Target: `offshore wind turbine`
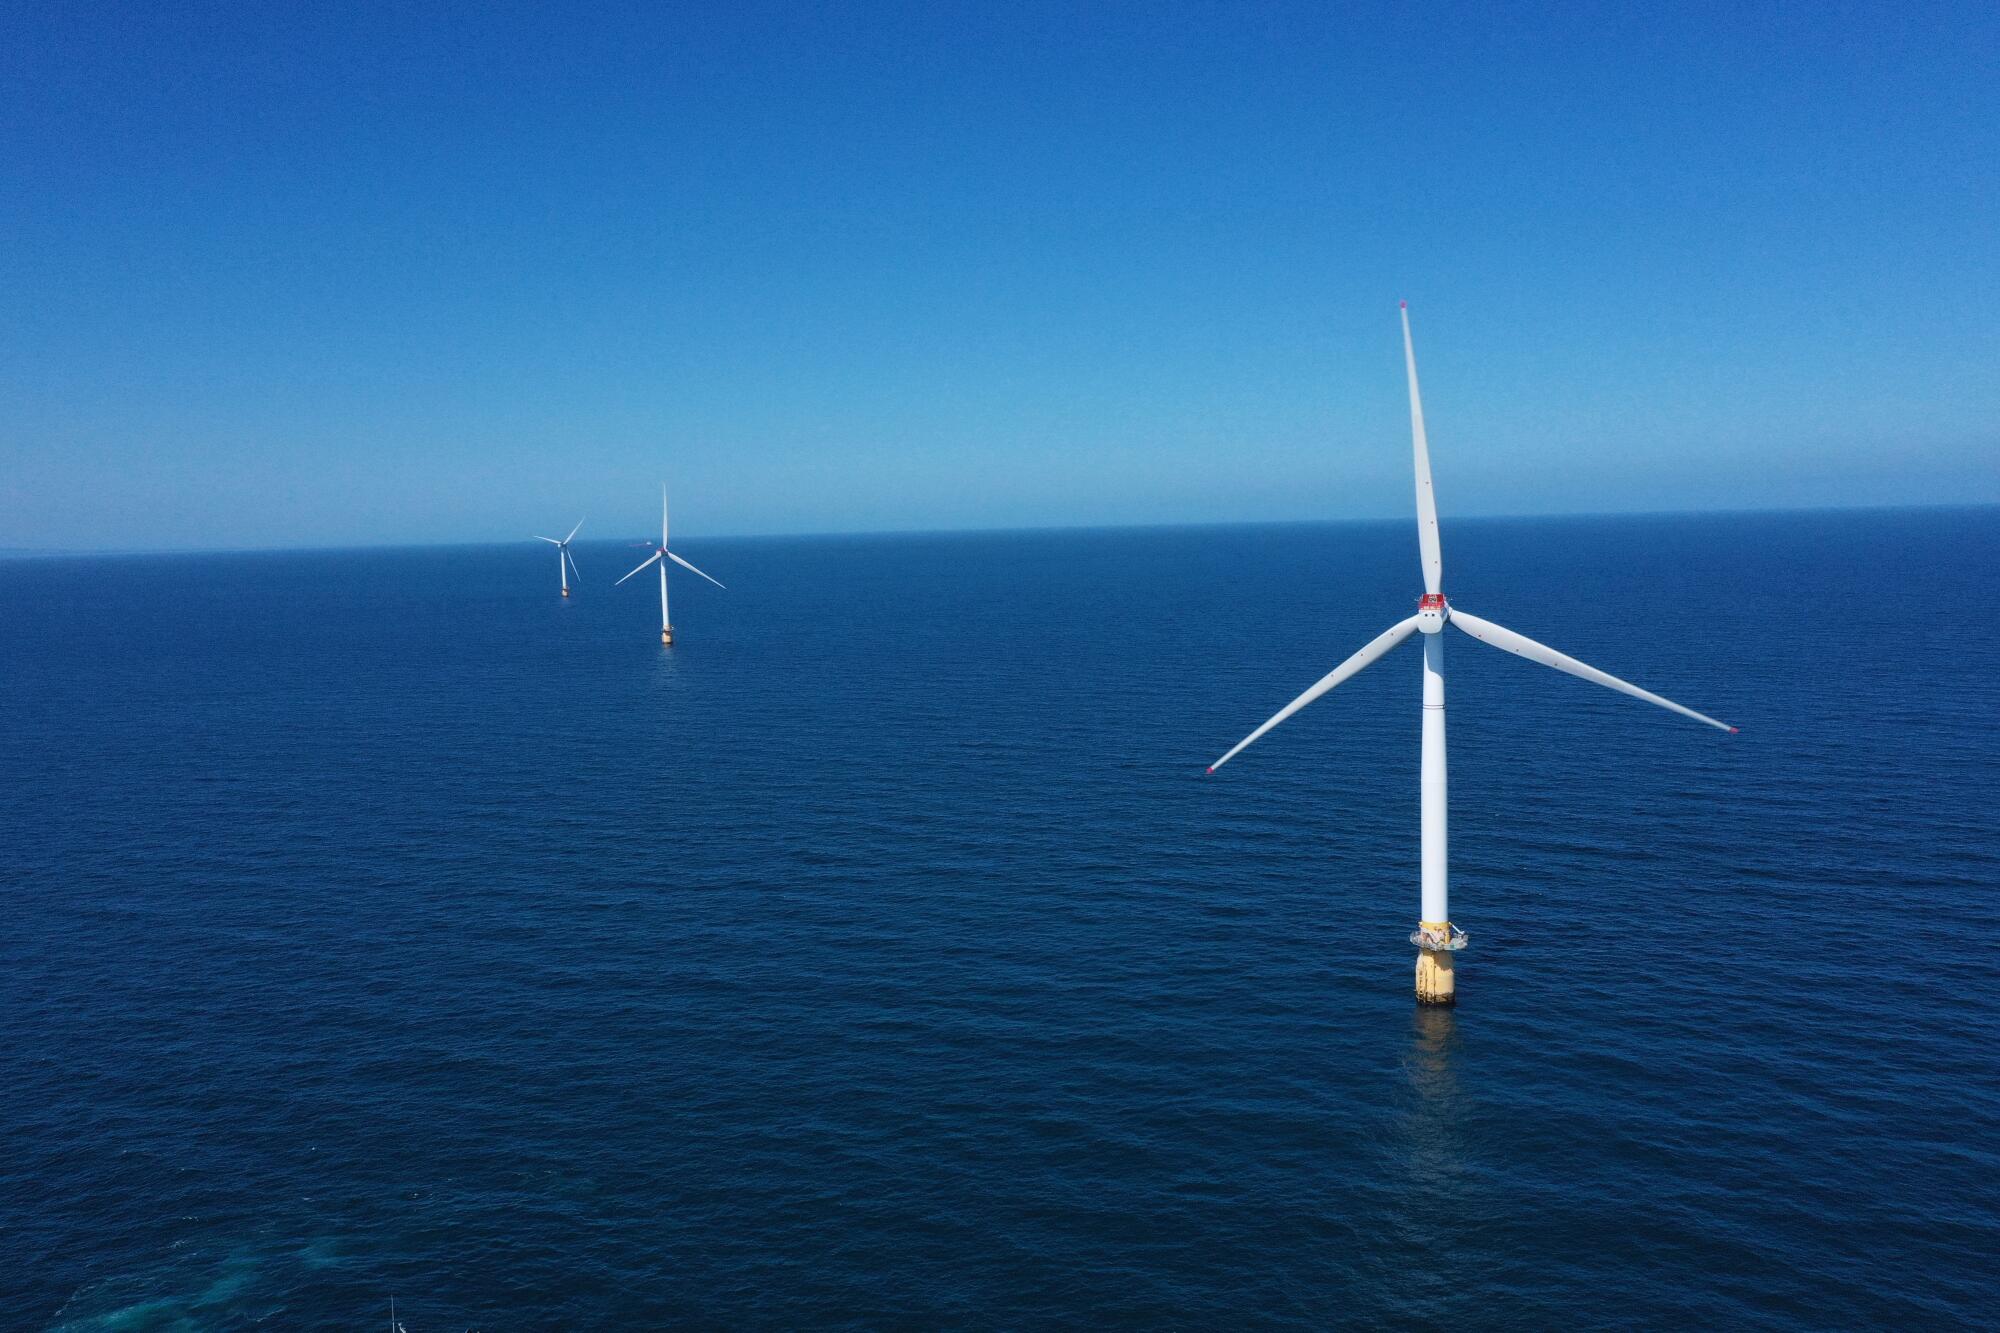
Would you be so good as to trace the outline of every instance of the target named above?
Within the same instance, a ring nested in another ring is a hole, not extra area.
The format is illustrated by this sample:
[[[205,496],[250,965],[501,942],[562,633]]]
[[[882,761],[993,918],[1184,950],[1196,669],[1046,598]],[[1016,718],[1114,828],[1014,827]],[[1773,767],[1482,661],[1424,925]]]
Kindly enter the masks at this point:
[[[573,556],[569,550],[570,544],[580,527],[583,520],[579,522],[568,536],[560,540],[537,535],[537,539],[553,544],[559,549],[559,571],[561,575],[561,596],[567,598],[571,595],[568,580],[571,572],[575,571],[580,583],[580,571],[576,571]]]
[[[1605,673],[1511,630],[1451,607],[1441,591],[1441,553],[1436,507],[1406,301],[1401,316],[1412,426],[1420,558],[1425,588],[1415,615],[1389,628],[1339,665],[1209,766],[1210,774],[1279,724],[1376,661],[1414,632],[1424,636],[1420,786],[1420,841],[1421,887],[1419,928],[1409,938],[1418,950],[1415,983],[1419,1003],[1452,1005],[1456,996],[1452,955],[1466,945],[1466,935],[1449,920],[1446,847],[1447,803],[1442,629],[1449,623],[1484,643],[1656,705],[1732,734],[1739,729]]]
[[[668,510],[666,485],[662,483],[662,537],[658,550],[639,566],[617,581],[617,586],[657,562],[659,566],[659,578],[662,613],[662,644],[672,645],[673,629],[669,615],[668,584],[666,566],[668,561],[678,564],[721,588],[725,586],[668,549]]]

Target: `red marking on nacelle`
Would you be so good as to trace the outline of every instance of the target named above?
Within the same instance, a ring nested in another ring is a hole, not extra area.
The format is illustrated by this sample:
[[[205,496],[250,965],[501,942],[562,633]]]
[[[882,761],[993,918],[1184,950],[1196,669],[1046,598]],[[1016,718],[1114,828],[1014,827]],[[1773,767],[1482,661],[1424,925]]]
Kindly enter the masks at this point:
[[[1440,611],[1444,609],[1445,599],[1442,594],[1426,594],[1420,598],[1420,611]]]

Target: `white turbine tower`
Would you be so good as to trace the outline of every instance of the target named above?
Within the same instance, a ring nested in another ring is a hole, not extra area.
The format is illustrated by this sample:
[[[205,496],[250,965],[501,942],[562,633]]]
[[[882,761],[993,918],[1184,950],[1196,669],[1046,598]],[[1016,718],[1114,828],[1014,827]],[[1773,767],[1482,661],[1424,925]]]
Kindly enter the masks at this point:
[[[569,550],[570,543],[581,526],[581,520],[567,537],[560,540],[537,535],[537,539],[557,546],[559,554],[559,570],[561,577],[561,594],[565,599],[571,595],[568,580],[570,573],[575,570],[573,556]],[[580,571],[576,572],[580,583]]]
[[[1422,1004],[1451,1004],[1455,997],[1452,954],[1464,946],[1467,937],[1450,922],[1448,909],[1446,838],[1447,820],[1443,645],[1441,633],[1447,622],[1485,643],[1654,704],[1730,733],[1738,729],[1609,675],[1503,627],[1450,607],[1441,592],[1440,539],[1413,348],[1405,302],[1402,325],[1412,424],[1420,555],[1426,591],[1416,614],[1383,632],[1250,734],[1208,768],[1211,773],[1282,722],[1380,658],[1415,631],[1424,636],[1420,789],[1421,911],[1418,930],[1409,938],[1417,946],[1416,993]]]
[[[672,561],[721,588],[725,586],[668,549],[668,515],[666,486],[662,484],[662,539],[658,550],[639,566],[616,582],[621,584],[657,561],[660,567],[659,577],[662,612],[662,643],[671,645],[673,641],[673,631],[669,613],[668,590],[666,563]]]

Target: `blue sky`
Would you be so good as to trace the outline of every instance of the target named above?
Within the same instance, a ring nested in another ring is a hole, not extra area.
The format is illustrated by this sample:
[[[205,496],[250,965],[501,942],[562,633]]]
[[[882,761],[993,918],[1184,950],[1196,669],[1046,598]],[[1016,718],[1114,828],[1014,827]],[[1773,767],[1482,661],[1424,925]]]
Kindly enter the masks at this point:
[[[1395,301],[1411,300],[1442,507],[1463,514],[2000,501],[2000,6],[1831,5],[1497,6],[863,5],[166,7],[12,6],[0,20],[0,340],[0,547],[260,546],[509,539],[588,516],[598,537],[647,530],[662,476],[689,534],[1397,516],[1412,506]]]

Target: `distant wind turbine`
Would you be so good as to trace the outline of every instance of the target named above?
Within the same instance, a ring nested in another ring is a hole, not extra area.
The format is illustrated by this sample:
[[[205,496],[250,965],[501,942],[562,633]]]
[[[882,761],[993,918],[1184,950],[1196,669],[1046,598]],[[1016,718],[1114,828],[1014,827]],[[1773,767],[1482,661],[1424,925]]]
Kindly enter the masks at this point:
[[[559,553],[559,571],[561,575],[561,595],[565,598],[570,597],[569,576],[575,568],[573,557],[569,549],[570,544],[580,527],[583,520],[580,521],[568,536],[560,540],[537,535],[537,539],[556,545]],[[580,583],[580,571],[576,572]]]
[[[1412,424],[1420,555],[1426,592],[1415,615],[1383,632],[1250,734],[1208,768],[1211,774],[1256,740],[1390,651],[1415,631],[1424,635],[1420,787],[1421,909],[1419,928],[1409,938],[1418,949],[1415,993],[1422,1004],[1454,1003],[1453,954],[1464,946],[1467,936],[1449,921],[1446,847],[1447,805],[1442,628],[1450,622],[1479,641],[1629,695],[1733,734],[1739,729],[1637,687],[1496,624],[1451,607],[1441,592],[1441,558],[1438,522],[1406,302],[1401,316]]]
[[[668,515],[666,486],[662,484],[662,538],[658,550],[639,566],[617,581],[616,587],[656,562],[661,566],[659,576],[662,613],[662,643],[670,645],[674,640],[669,611],[666,563],[670,560],[725,590],[725,586],[668,549]]]

